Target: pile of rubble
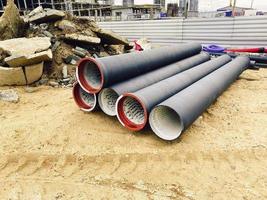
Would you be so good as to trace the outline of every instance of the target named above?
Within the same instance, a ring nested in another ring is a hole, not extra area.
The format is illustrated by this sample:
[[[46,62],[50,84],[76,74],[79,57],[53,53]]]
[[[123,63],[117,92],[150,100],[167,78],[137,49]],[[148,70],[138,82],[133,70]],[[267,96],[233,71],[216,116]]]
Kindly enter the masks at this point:
[[[98,27],[95,22],[88,19],[81,18],[77,18],[65,12],[51,9],[45,9],[39,7],[32,11],[22,20],[13,1],[9,0],[5,9],[4,15],[0,18],[0,22],[4,20],[10,22],[4,26],[0,23],[0,32],[6,32],[11,34],[2,34],[3,37],[0,37],[0,85],[23,85],[35,83],[35,85],[44,84],[49,84],[53,86],[71,86],[75,80],[75,68],[79,60],[86,57],[101,57],[123,53],[132,48],[126,39],[110,31],[104,30]]]

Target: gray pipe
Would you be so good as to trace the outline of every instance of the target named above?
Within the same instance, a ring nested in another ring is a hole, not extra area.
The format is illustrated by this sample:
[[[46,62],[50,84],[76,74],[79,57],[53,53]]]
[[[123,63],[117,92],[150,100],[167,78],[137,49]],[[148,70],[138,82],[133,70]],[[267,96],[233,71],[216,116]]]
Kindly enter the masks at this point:
[[[73,97],[76,103],[81,110],[86,112],[90,112],[96,109],[97,103],[96,95],[94,94],[89,93],[83,90],[78,83],[75,83],[73,87]]]
[[[149,118],[150,125],[155,134],[161,138],[165,140],[173,140],[179,137],[181,133],[197,119],[214,101],[220,94],[226,90],[249,65],[249,57],[238,57],[231,62],[227,64],[193,84],[155,107],[151,112]]]
[[[175,62],[180,60],[200,53],[201,49],[201,44],[185,44],[159,48],[145,51],[132,53],[100,58],[86,58],[81,60],[76,69],[76,74],[78,81],[85,91],[92,93],[97,93],[103,88],[139,75],[148,72]]]
[[[143,129],[147,123],[148,119],[148,115],[152,108],[163,101],[172,96],[186,87],[187,87],[213,71],[219,68],[232,60],[228,55],[224,55],[219,57],[178,74],[137,91],[133,93],[127,93],[120,96],[116,104],[117,116],[122,125],[131,130],[137,131]]]
[[[115,84],[108,88],[104,88],[98,95],[98,102],[100,106],[104,113],[111,116],[116,116],[116,110],[115,108],[116,102],[120,95],[130,92],[134,92],[150,85],[157,82],[172,76],[176,74],[191,68],[209,60],[210,58],[208,53],[203,52],[194,56],[182,60],[177,62],[155,70],[119,83]]]

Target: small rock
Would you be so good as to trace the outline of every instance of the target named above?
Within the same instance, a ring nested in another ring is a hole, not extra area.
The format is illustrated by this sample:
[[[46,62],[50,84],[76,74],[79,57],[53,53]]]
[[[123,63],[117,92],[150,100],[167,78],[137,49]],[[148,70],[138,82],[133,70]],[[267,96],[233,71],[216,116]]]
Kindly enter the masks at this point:
[[[72,22],[68,20],[63,20],[61,21],[57,24],[57,25],[59,29],[69,32],[76,32],[77,28],[76,30],[76,25]]]
[[[47,23],[43,23],[39,25],[42,30],[47,30],[48,28],[48,24]]]
[[[51,49],[53,53],[55,50],[56,52],[56,50],[60,45],[61,43],[58,41],[56,41],[54,45],[53,45]]]
[[[6,101],[9,102],[15,103],[19,102],[19,98],[18,94],[15,90],[11,89],[7,90],[4,90],[0,91],[0,100]]]
[[[58,87],[59,85],[59,83],[55,81],[49,81],[49,85],[53,87]]]
[[[39,88],[37,87],[26,87],[24,88],[25,92],[29,93],[33,93],[37,91]]]
[[[66,79],[68,76],[68,70],[66,65],[64,65],[62,69],[63,78]]]
[[[48,37],[51,38],[53,37],[53,34],[48,31],[43,31],[43,34]]]
[[[76,55],[82,57],[83,58],[87,55],[85,53],[76,49],[73,49],[73,53],[76,54]]]
[[[48,83],[49,79],[47,78],[42,78],[42,79],[38,81],[39,85],[44,85]]]
[[[72,65],[76,65],[77,63],[77,61],[73,59],[72,59],[70,63]]]
[[[64,58],[63,57],[63,61],[67,64],[70,64],[72,60],[72,55],[70,55]]]

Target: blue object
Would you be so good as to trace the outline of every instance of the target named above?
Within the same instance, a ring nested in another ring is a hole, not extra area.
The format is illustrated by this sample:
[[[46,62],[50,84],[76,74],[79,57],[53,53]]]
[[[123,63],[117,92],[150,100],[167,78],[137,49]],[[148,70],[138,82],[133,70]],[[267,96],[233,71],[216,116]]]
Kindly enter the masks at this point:
[[[217,45],[212,44],[214,45],[203,46],[202,50],[203,48],[203,52],[204,51],[212,53],[219,53],[224,52],[225,48]]]

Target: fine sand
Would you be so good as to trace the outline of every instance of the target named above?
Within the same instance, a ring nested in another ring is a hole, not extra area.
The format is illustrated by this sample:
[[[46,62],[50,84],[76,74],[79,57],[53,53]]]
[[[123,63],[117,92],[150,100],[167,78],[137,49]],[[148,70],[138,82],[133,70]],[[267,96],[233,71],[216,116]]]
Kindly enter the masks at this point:
[[[71,89],[57,89],[49,87],[41,87],[32,93],[27,93],[23,87],[14,88],[20,94],[20,102],[16,104],[0,101],[0,199],[23,200],[70,199],[74,200],[97,199],[154,199],[219,200],[227,199],[260,200],[267,199],[267,70],[261,70],[257,71],[247,70],[178,140],[171,142],[166,142],[158,138],[150,130],[136,133],[129,131],[122,127],[117,120],[106,116],[102,112],[84,113],[78,109],[73,100]]]

